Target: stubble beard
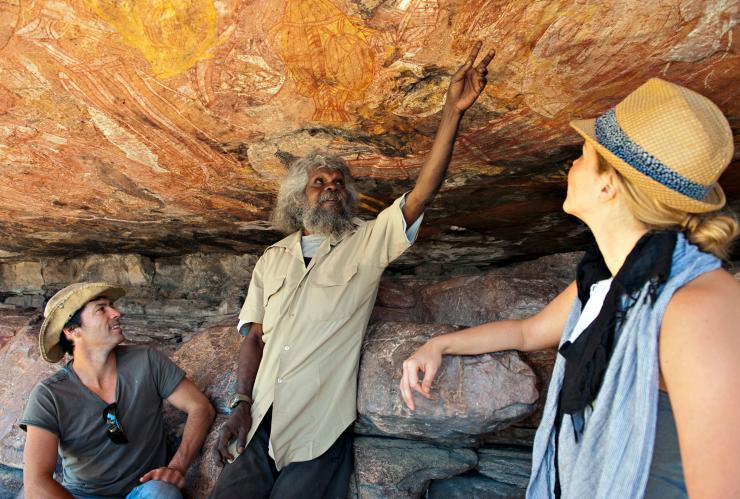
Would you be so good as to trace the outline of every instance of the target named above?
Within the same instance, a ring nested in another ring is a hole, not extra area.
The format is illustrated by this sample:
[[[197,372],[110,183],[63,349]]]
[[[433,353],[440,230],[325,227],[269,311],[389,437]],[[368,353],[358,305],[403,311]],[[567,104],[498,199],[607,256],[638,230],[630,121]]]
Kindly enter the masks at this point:
[[[322,193],[314,204],[310,206],[306,205],[303,211],[302,223],[305,229],[312,234],[319,235],[327,237],[332,236],[339,237],[354,227],[352,220],[352,211],[340,194]],[[341,212],[339,213],[321,208],[322,203],[329,200],[338,200],[341,204]]]

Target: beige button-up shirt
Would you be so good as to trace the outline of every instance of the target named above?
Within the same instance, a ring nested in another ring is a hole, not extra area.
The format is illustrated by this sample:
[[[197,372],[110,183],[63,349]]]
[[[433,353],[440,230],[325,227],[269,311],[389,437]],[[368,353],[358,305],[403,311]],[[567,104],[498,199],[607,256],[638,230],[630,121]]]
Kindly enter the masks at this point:
[[[356,418],[357,377],[362,339],[374,304],[380,278],[386,266],[410,247],[399,198],[373,221],[360,223],[353,231],[339,238],[331,237],[324,241],[306,268],[301,248],[301,231],[296,232],[268,248],[255,266],[245,302],[239,316],[242,322],[263,324],[264,350],[253,389],[252,426],[248,439],[252,438],[266,412],[272,406],[270,452],[279,470],[291,462],[311,460],[323,454]]]

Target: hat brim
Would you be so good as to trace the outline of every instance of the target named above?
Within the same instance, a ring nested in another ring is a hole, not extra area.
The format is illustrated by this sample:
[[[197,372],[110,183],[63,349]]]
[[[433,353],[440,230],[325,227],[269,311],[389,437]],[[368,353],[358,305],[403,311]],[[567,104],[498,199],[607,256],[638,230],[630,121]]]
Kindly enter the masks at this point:
[[[673,190],[643,174],[600,144],[596,136],[595,127],[595,119],[570,121],[570,126],[594,146],[599,154],[611,165],[616,169],[636,187],[673,208],[683,210],[690,213],[704,213],[714,211],[723,207],[726,202],[726,196],[717,182],[702,201],[697,200]]]
[[[55,363],[64,358],[64,353],[59,342],[60,334],[64,326],[74,313],[88,302],[98,297],[104,296],[109,299],[112,303],[126,294],[126,290],[119,285],[107,283],[88,283],[77,289],[59,303],[46,316],[41,326],[39,334],[39,349],[42,357],[46,362]]]

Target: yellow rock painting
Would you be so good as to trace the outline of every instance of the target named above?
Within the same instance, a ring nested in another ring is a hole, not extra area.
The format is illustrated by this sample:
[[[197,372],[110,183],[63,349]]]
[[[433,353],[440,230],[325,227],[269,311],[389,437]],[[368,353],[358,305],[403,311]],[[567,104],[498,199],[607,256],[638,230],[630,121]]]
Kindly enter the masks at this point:
[[[212,0],[85,0],[86,5],[98,16],[112,26],[123,39],[126,44],[139,50],[149,62],[151,71],[156,77],[162,79],[182,73],[192,67],[199,61],[212,57],[211,50],[217,42],[217,13]]]
[[[279,44],[278,51],[285,64],[287,75],[296,84],[298,93],[313,99],[315,106],[313,120],[321,122],[345,122],[351,120],[345,108],[347,102],[362,100],[373,78],[374,57],[367,40],[370,30],[360,26],[360,20],[348,16],[329,0],[286,0],[284,14],[279,24],[273,28],[278,35]]]

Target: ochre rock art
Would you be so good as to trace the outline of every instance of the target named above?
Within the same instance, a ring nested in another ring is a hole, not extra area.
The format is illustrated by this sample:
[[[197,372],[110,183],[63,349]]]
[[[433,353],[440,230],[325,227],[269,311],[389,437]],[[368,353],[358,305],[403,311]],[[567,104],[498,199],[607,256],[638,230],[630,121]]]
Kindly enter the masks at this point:
[[[8,43],[16,28],[20,12],[20,0],[5,0],[0,3],[0,50],[2,50]]]
[[[422,49],[429,33],[434,30],[439,16],[439,4],[437,0],[399,0],[379,12],[377,22],[396,26],[396,30],[380,31],[376,43],[382,47],[383,61],[383,66],[387,67],[400,59],[410,59]]]
[[[85,0],[86,4],[94,13],[113,27],[127,45],[139,49],[151,66],[151,72],[158,78],[166,78],[180,73],[190,68],[202,59],[211,58],[210,52],[217,39],[216,32],[217,17],[213,0],[139,0],[132,2],[123,2],[112,0]]]
[[[439,257],[489,261],[574,248],[583,242],[583,230],[558,210],[565,191],[562,167],[577,155],[579,139],[568,127],[569,119],[600,114],[649,77],[661,76],[708,95],[727,114],[738,136],[740,56],[738,50],[740,12],[733,0],[610,1],[552,0],[528,2],[508,0],[143,0],[131,3],[106,0],[0,0],[0,196],[2,200],[0,257],[19,253],[52,254],[105,250],[171,254],[198,250],[251,251],[278,235],[265,230],[280,178],[291,160],[315,148],[327,148],[344,157],[361,183],[363,216],[375,213],[410,187],[432,142],[449,77],[463,60],[474,38],[498,49],[489,71],[490,86],[464,118],[447,182],[427,217],[415,260],[426,260],[432,245]],[[732,207],[740,209],[740,173],[729,170],[722,181]]]
[[[299,94],[312,98],[316,107],[312,120],[320,122],[333,123],[350,121],[345,108],[347,101],[361,101],[374,76],[374,57],[367,40],[370,31],[362,26],[359,19],[350,17],[329,0],[286,0],[283,18],[273,29],[279,36],[279,52],[285,64],[287,73],[295,84]]]

